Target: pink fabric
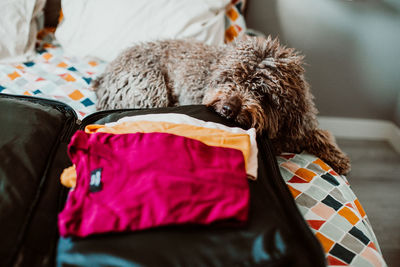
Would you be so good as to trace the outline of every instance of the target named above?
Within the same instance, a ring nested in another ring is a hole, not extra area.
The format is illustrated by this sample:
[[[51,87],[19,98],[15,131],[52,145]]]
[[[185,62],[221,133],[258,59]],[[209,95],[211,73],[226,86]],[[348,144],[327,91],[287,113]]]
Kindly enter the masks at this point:
[[[235,219],[240,222],[247,221],[249,202],[249,191],[242,151],[235,149],[209,146],[199,141],[166,133],[139,133],[118,135],[102,133],[88,134],[78,130],[73,137],[69,146],[69,154],[77,170],[77,184],[75,189],[70,192],[65,208],[59,215],[59,231],[62,236],[72,235],[82,237],[98,233],[145,229],[158,226],[187,223],[206,224],[225,219]]]

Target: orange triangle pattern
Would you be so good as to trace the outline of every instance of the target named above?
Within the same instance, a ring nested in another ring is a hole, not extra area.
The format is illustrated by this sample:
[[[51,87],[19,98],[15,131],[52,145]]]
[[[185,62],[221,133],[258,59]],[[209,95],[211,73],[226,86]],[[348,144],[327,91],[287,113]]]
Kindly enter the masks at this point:
[[[232,8],[230,9],[226,12],[226,13],[229,18],[233,21],[235,21],[239,16],[238,12],[233,8]]]
[[[8,74],[8,76],[11,80],[15,80],[17,78],[21,76],[22,75],[18,74],[19,73],[15,71],[12,73]]]
[[[300,168],[294,173],[299,176],[303,179],[309,182],[316,176],[316,175],[317,174],[312,171],[308,169],[304,168]]]
[[[363,219],[366,215],[366,214],[363,208],[358,199],[355,199],[354,202],[357,208],[357,209],[362,217]]]
[[[316,229],[314,230],[319,230],[319,228],[327,221],[321,220],[307,220],[307,221],[311,228]]]
[[[331,169],[327,164],[320,159],[318,159],[320,158],[316,159],[313,163],[318,165],[325,171],[330,171]]]
[[[334,170],[330,170],[332,171],[329,171],[329,173],[335,176],[339,176],[338,175]]]
[[[294,176],[287,182],[292,183],[307,183],[309,182],[301,178],[296,175]]]
[[[60,62],[57,66],[57,67],[66,68],[68,65],[64,62]]]
[[[371,241],[368,245],[368,247],[369,247],[375,250],[376,252],[377,250],[377,249],[374,243],[372,242]]]
[[[44,55],[43,53],[43,57],[47,62],[51,57],[52,59],[53,55],[49,53],[45,53]]]
[[[349,207],[353,209],[354,209],[354,205],[353,207],[352,203],[348,203],[344,205],[348,207]]]
[[[71,75],[67,73],[64,74],[58,75],[62,77],[65,81],[72,82],[76,81],[76,79]]]
[[[282,157],[288,160],[294,157],[296,155],[294,154],[281,154],[280,157]]]
[[[291,186],[289,185],[287,185],[293,196],[295,199],[299,194],[303,193],[301,191],[297,190]]]
[[[328,265],[343,266],[349,266],[349,265],[342,261],[330,255],[329,254],[327,258],[328,262]]]

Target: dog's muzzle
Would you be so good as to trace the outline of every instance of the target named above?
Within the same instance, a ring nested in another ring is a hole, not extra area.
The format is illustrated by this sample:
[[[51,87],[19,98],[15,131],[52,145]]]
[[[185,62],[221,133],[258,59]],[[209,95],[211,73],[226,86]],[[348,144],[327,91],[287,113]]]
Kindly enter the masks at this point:
[[[232,96],[222,103],[222,106],[220,112],[223,116],[229,119],[231,119],[235,118],[238,114],[241,108],[241,102],[240,98],[236,96]]]

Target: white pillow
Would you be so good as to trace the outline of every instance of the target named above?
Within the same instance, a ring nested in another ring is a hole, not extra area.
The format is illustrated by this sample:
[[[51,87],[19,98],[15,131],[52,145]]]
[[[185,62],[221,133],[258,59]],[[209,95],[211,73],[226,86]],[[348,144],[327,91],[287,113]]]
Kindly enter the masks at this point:
[[[0,0],[0,63],[29,61],[35,54],[34,48],[36,40],[36,35],[39,27],[38,23],[39,17],[42,13],[46,0]]]
[[[111,61],[124,49],[138,42],[170,38],[194,38],[209,44],[218,45],[224,43],[224,17],[225,9],[230,0],[198,0],[194,1],[184,0],[86,0],[62,0],[63,19],[55,34],[57,39],[63,48],[67,56],[94,57],[107,61]]]

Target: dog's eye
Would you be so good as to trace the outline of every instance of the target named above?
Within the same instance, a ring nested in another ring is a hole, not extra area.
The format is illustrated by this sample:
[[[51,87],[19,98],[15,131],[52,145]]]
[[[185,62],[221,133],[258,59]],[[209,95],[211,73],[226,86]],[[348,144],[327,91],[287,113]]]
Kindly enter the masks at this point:
[[[254,96],[258,98],[263,98],[265,95],[259,90],[257,89],[259,88],[255,88],[255,89],[251,91]]]
[[[251,81],[253,82],[247,83],[244,85],[252,91],[257,91],[259,87],[259,85],[255,82]]]
[[[271,97],[272,100],[275,105],[279,106],[280,105],[280,101],[278,96],[276,94],[272,94]]]

